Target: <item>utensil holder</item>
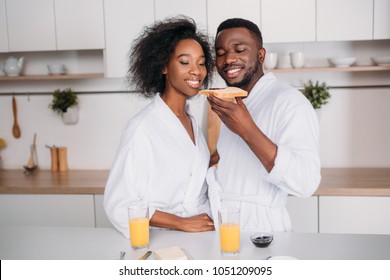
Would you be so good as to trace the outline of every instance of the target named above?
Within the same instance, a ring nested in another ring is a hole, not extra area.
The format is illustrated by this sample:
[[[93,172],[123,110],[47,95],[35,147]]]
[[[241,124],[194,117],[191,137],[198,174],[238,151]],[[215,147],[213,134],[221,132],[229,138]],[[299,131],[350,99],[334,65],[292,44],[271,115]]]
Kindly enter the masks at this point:
[[[59,149],[55,147],[51,147],[50,149],[51,157],[51,170],[54,172],[58,171],[59,167],[58,150]]]
[[[67,148],[65,147],[59,147],[58,150],[58,163],[59,171],[61,172],[68,171],[67,151]]]

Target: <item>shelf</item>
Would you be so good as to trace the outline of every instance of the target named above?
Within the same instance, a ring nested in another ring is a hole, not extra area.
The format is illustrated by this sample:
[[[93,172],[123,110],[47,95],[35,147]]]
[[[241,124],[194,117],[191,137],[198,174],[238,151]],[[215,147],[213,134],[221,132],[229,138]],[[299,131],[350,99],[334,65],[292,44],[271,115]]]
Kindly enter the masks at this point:
[[[301,72],[360,72],[381,71],[390,71],[390,67],[380,66],[354,66],[350,67],[324,67],[302,68],[296,69],[292,68],[284,69],[274,69],[266,70],[267,72],[280,73]]]
[[[105,74],[101,73],[87,73],[85,74],[77,74],[57,75],[32,75],[20,76],[12,77],[4,76],[0,76],[0,81],[22,81],[43,80],[60,80],[81,79],[86,79],[103,78]]]

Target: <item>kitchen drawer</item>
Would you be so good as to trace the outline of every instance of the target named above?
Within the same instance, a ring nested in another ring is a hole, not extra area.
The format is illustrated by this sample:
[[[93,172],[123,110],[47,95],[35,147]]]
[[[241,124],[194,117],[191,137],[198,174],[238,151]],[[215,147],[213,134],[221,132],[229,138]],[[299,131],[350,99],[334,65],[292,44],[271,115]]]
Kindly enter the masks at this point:
[[[301,198],[293,196],[289,196],[287,203],[287,209],[290,215],[293,229],[293,232],[304,233],[318,233],[318,196],[313,196],[309,198]]]
[[[390,234],[390,221],[389,217],[390,209],[390,197],[372,197],[368,196],[362,197],[356,196],[321,196],[319,200],[320,218],[320,233],[347,233],[370,234]]]
[[[80,226],[95,227],[94,210],[94,206],[93,195],[39,195],[5,194],[0,196],[0,225],[23,225],[46,226]]]

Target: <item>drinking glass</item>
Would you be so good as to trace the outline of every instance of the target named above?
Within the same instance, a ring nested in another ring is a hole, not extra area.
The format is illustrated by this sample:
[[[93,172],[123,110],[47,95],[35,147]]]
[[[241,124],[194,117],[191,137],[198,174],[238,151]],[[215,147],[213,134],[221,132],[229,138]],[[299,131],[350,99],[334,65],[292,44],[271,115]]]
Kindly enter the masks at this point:
[[[238,255],[240,248],[240,209],[236,208],[221,208],[218,212],[219,231],[220,237],[220,248],[222,256],[234,256]]]
[[[131,245],[134,250],[139,251],[145,249],[149,246],[149,216],[148,205],[144,204],[133,204],[128,207],[128,211],[129,225]]]

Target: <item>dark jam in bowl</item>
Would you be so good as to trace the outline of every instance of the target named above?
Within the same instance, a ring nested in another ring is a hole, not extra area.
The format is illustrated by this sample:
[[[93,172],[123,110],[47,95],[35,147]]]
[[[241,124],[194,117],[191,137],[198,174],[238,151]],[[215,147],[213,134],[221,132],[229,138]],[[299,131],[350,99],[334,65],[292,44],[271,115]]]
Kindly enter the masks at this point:
[[[256,235],[252,235],[251,238],[252,243],[257,247],[263,248],[269,246],[273,239],[273,235],[271,234],[254,234]]]

